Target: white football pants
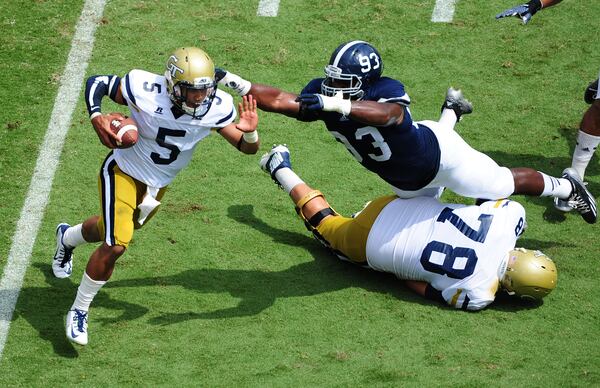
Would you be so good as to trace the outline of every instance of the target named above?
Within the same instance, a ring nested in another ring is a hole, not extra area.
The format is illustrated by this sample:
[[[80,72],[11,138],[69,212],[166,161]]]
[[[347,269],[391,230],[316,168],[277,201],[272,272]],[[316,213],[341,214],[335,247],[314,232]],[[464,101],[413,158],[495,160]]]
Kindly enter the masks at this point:
[[[441,120],[437,122],[427,120],[418,122],[430,128],[436,136],[439,144],[441,153],[439,170],[435,178],[424,188],[414,191],[407,191],[392,187],[395,193],[402,198],[411,198],[419,196],[439,197],[445,187],[458,194],[467,197],[487,199],[499,199],[506,198],[514,192],[514,178],[509,168],[499,166],[493,159],[469,146],[453,128],[455,123],[450,120]]]

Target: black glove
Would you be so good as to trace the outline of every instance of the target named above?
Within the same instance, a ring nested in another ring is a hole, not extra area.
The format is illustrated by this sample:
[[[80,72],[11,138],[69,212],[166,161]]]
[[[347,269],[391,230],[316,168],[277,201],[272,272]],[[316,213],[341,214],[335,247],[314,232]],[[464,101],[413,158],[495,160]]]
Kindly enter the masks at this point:
[[[514,16],[522,19],[523,24],[527,24],[533,15],[537,12],[542,8],[541,0],[532,0],[527,3],[508,9],[501,13],[496,15],[496,19]]]
[[[598,78],[597,80],[596,80],[589,84],[585,91],[584,96],[584,101],[589,104],[592,104],[596,98],[598,90],[599,82]]]
[[[297,97],[295,101],[300,103],[301,108],[299,109],[303,110],[305,109],[311,111],[322,111],[324,106],[322,98],[319,94],[302,94]]]

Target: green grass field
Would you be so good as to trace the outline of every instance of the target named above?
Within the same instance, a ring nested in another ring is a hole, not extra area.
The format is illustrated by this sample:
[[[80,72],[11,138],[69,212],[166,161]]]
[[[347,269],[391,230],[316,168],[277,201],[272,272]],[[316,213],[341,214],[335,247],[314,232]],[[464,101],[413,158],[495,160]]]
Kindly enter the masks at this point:
[[[360,166],[320,123],[306,124],[274,114],[260,112],[261,151],[252,157],[240,154],[217,135],[200,142],[193,162],[173,182],[158,215],[135,236],[128,253],[120,259],[110,282],[99,292],[90,311],[90,344],[86,347],[72,346],[64,336],[64,315],[72,302],[93,245],[77,248],[72,279],[54,279],[50,265],[55,246],[54,229],[58,222],[77,223],[99,211],[96,182],[99,166],[107,152],[95,136],[80,96],[0,360],[0,386],[600,386],[600,260],[599,227],[586,224],[578,215],[558,213],[547,198],[515,198],[527,208],[529,228],[520,242],[524,247],[541,249],[558,264],[559,287],[538,307],[502,298],[479,314],[456,311],[417,297],[392,276],[363,270],[337,260],[313,239],[296,216],[290,201],[258,167],[259,156],[274,143],[288,143],[295,168],[305,181],[324,192],[338,213],[351,214],[370,199],[390,192],[386,184]],[[582,98],[584,87],[597,76],[600,62],[598,22],[600,3],[596,0],[570,0],[536,15],[526,27],[517,20],[494,20],[495,14],[519,1],[458,1],[453,23],[431,23],[434,0],[331,0],[282,0],[277,18],[256,17],[257,1],[154,1],[115,0],[107,3],[86,74],[124,74],[134,67],[162,73],[167,54],[176,46],[195,45],[204,48],[218,64],[251,80],[298,92],[308,80],[321,75],[333,49],[344,40],[365,39],[378,47],[385,63],[385,74],[403,81],[412,100],[411,109],[414,119],[437,119],[447,86],[461,87],[476,108],[456,128],[471,145],[508,167],[529,166],[557,176],[569,164],[579,122],[586,106]],[[0,221],[0,268],[4,268],[66,62],[83,1],[14,1],[0,4]],[[586,180],[592,193],[600,194],[600,170],[597,155],[588,168]],[[474,201],[446,192],[443,200],[470,203]],[[104,111],[123,110],[105,99]]]

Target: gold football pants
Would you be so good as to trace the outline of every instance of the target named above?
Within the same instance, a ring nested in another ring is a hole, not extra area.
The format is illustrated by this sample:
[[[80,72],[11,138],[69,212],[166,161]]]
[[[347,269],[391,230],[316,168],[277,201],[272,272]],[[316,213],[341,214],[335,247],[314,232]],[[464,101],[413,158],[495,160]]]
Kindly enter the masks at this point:
[[[321,237],[327,242],[330,247],[335,253],[344,257],[353,262],[362,263],[367,262],[366,253],[366,245],[368,236],[371,228],[377,217],[385,206],[398,196],[392,196],[381,197],[372,201],[354,218],[350,218],[337,215],[327,218],[316,228]]]
[[[119,245],[127,248],[132,238],[134,229],[138,229],[142,226],[137,222],[139,214],[138,206],[142,200],[147,188],[145,184],[122,172],[118,166],[111,151],[107,157],[101,167],[98,180],[98,186],[102,212],[97,224],[102,240],[109,246]],[[156,200],[160,201],[166,191],[166,187],[159,189]],[[157,211],[158,207],[148,216],[144,224],[148,222]]]

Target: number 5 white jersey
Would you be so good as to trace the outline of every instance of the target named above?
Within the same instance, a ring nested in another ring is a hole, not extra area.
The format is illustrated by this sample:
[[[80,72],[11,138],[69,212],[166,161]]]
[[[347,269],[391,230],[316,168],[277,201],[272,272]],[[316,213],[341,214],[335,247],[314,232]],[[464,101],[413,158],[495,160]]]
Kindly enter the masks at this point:
[[[515,247],[516,240],[523,230],[525,222],[525,211],[521,205],[510,200],[490,201],[478,206],[443,204],[432,198],[421,197],[410,199],[397,199],[389,203],[381,212],[374,223],[369,234],[366,252],[369,265],[376,270],[394,273],[401,279],[427,282],[441,293],[447,303],[457,308],[476,310],[483,308],[493,301],[501,278],[504,274],[508,252]]]
[[[138,126],[138,141],[133,147],[125,149],[114,149],[114,155],[117,163],[121,170],[136,179],[152,187],[163,187],[169,184],[180,170],[190,162],[194,149],[198,142],[210,134],[212,128],[222,128],[234,121],[237,115],[231,95],[218,89],[209,112],[201,119],[195,119],[174,109],[168,94],[165,77],[142,70],[131,70],[121,81],[121,91]]]

